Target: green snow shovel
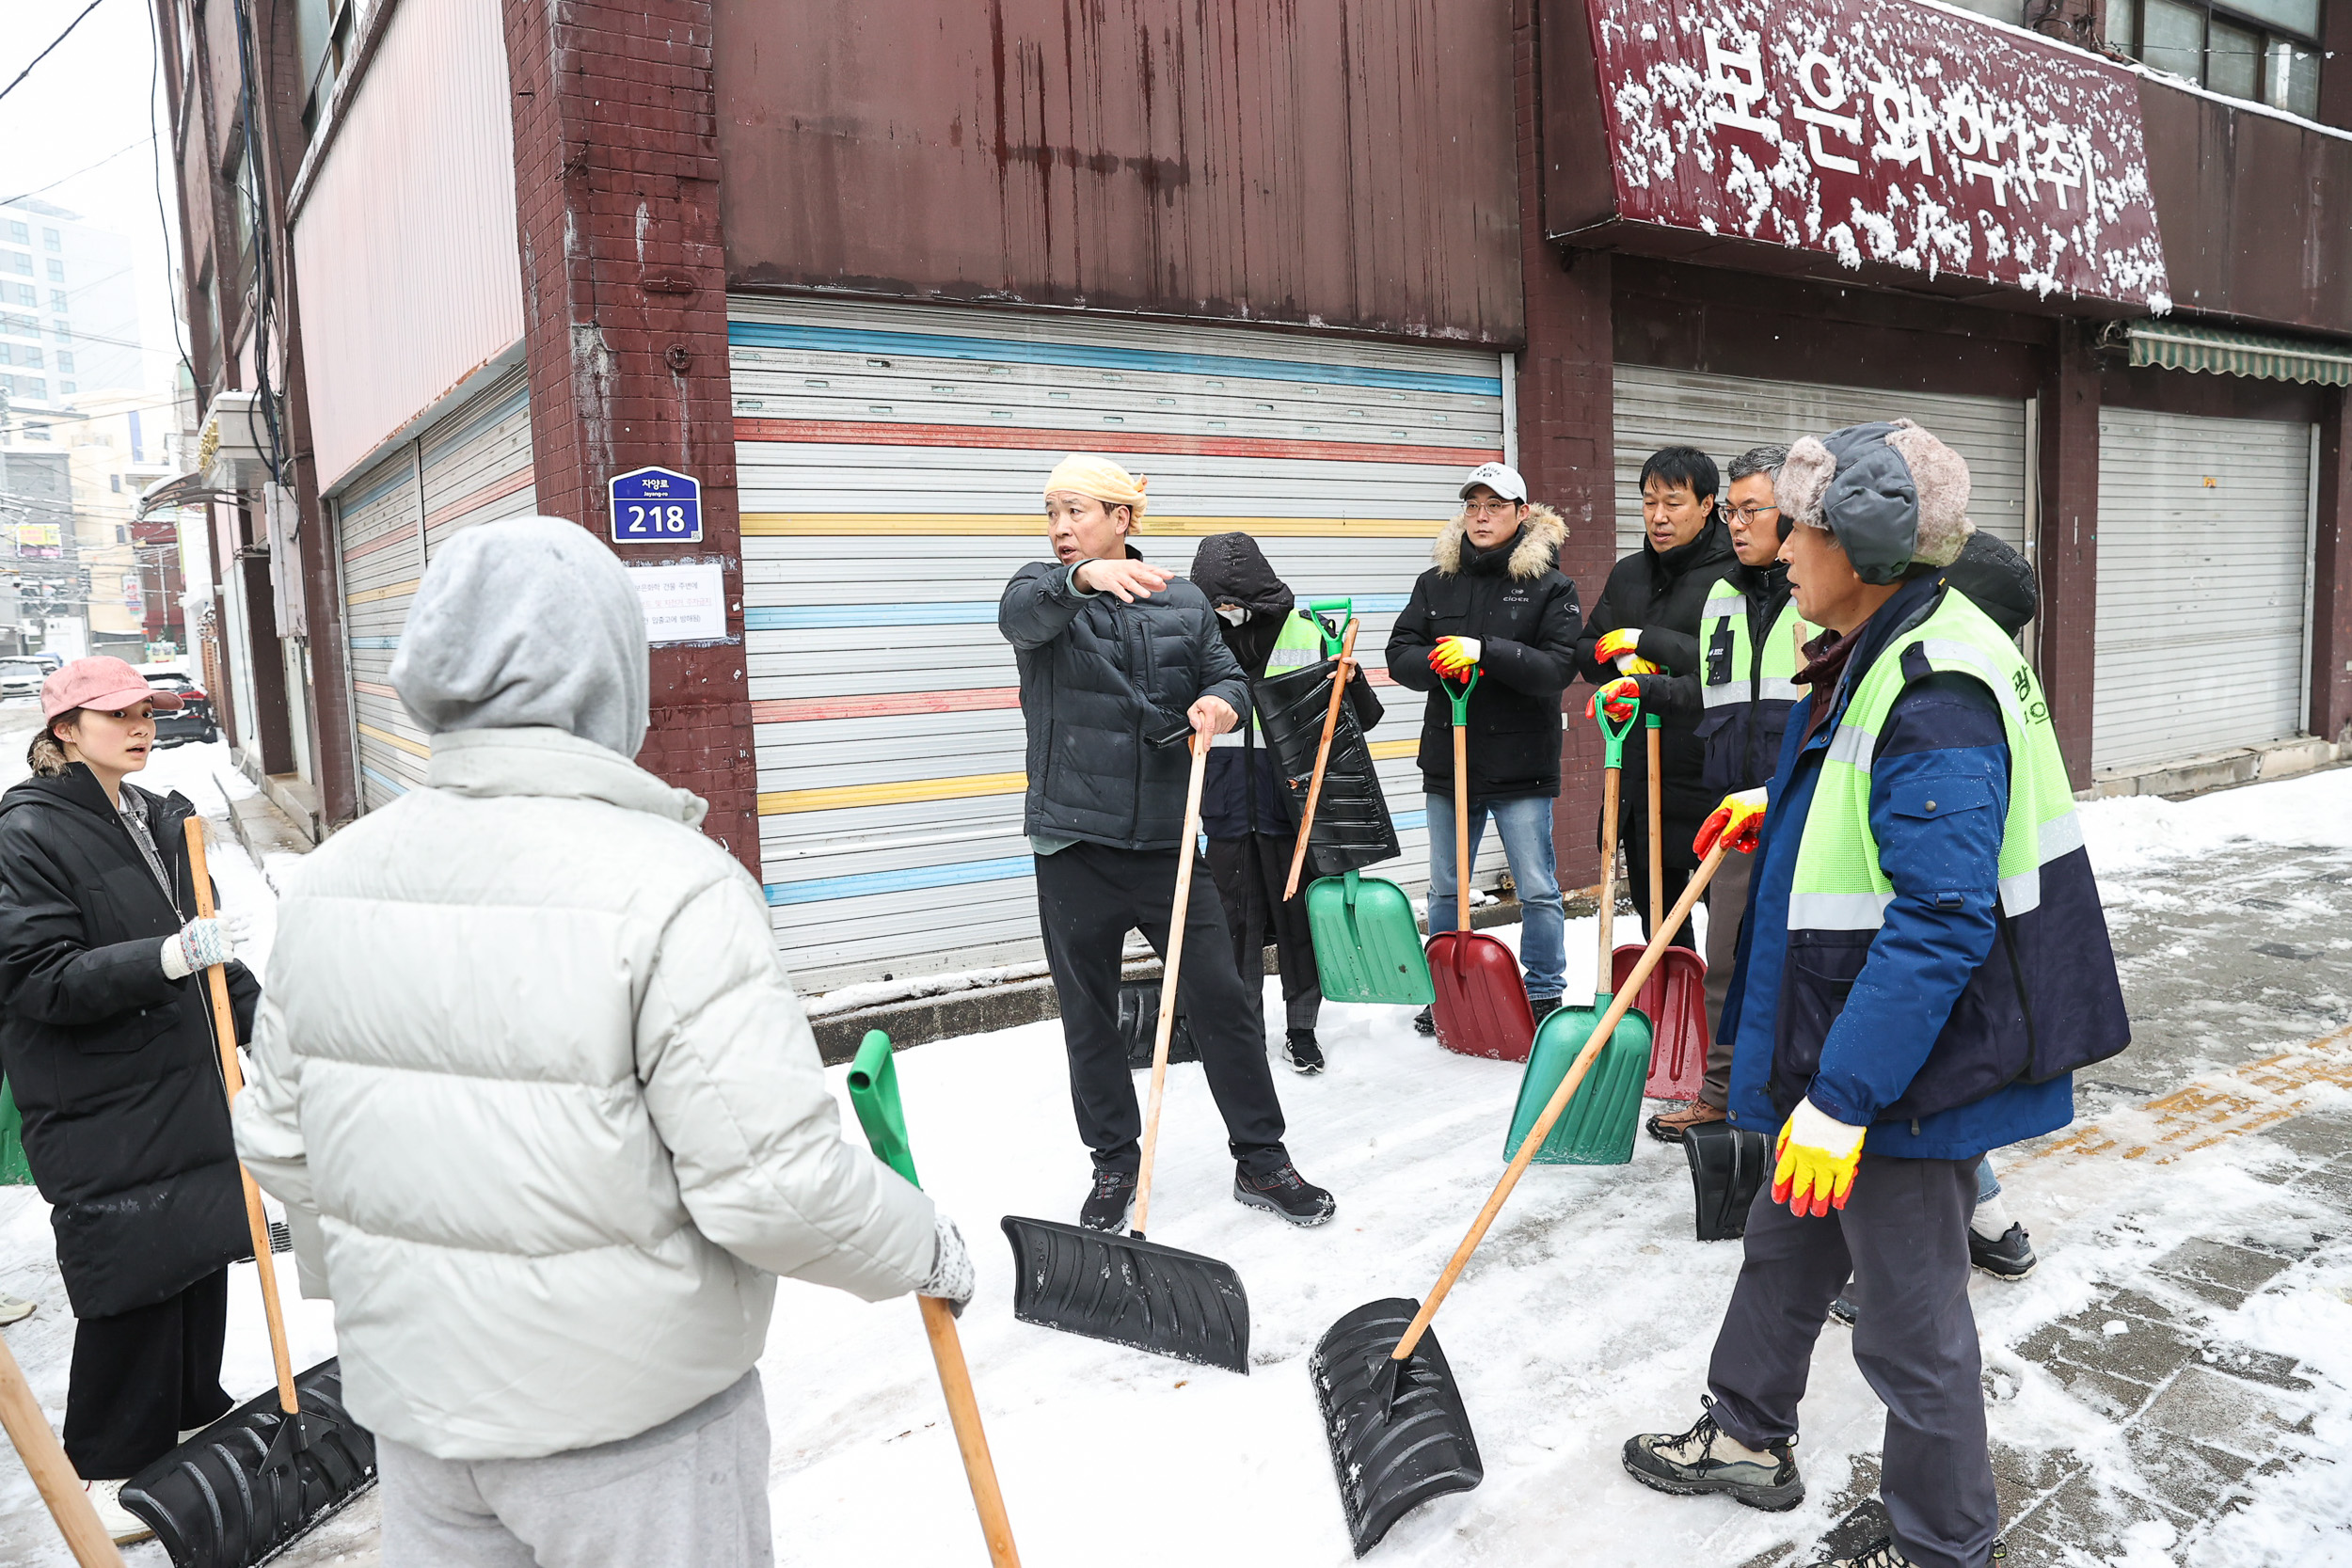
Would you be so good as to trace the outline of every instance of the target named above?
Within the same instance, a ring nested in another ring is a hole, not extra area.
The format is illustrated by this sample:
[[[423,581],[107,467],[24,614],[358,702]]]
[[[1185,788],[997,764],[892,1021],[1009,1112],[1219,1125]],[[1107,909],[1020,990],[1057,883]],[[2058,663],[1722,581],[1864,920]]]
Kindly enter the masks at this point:
[[[1556,1164],[1626,1164],[1630,1162],[1653,1040],[1652,1022],[1638,1010],[1629,1010],[1534,1158],[1534,1163]],[[1576,1061],[1613,999],[1603,990],[1589,1010],[1561,1007],[1548,1017],[1538,1031],[1521,1084],[1504,1151],[1506,1160],[1516,1153],[1572,1063]],[[1597,975],[1604,984],[1611,977],[1623,745],[1640,717],[1638,712],[1613,727],[1605,706],[1597,702],[1594,708],[1605,740],[1604,875],[1599,903]]]
[[[937,1297],[917,1297],[976,1507],[994,1568],[1019,1568],[1019,1560],[950,1304]],[[889,1037],[879,1029],[866,1032],[847,1079],[851,1101],[874,1154],[912,1184],[920,1187],[909,1147]]]
[[[1435,994],[1422,939],[1409,899],[1395,883],[1379,878],[1365,879],[1352,866],[1340,877],[1320,877],[1306,889],[1306,909],[1321,990],[1326,999],[1358,1004],[1429,1005]],[[1350,619],[1341,648],[1327,650],[1339,662],[1295,849],[1285,898],[1295,895],[1308,851],[1326,767],[1339,724],[1359,623]]]

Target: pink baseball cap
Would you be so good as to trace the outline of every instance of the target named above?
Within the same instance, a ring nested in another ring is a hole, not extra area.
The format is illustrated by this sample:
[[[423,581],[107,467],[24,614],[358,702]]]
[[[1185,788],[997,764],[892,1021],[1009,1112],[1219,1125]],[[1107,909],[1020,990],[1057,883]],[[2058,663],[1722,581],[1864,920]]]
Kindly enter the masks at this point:
[[[74,708],[88,708],[109,712],[123,710],[142,701],[151,702],[157,709],[177,709],[183,705],[181,697],[169,690],[152,688],[134,667],[117,657],[88,657],[69,662],[45,679],[40,691],[45,721]]]

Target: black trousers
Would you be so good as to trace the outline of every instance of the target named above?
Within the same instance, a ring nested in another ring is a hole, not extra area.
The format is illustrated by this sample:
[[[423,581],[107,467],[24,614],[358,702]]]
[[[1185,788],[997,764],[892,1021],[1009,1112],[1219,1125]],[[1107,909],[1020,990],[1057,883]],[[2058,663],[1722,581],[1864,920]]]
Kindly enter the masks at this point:
[[[1208,838],[1206,854],[1232,936],[1236,969],[1245,988],[1263,975],[1264,946],[1276,946],[1288,1028],[1311,1030],[1316,1026],[1322,997],[1305,902],[1304,878],[1299,895],[1286,902],[1283,897],[1294,840],[1263,833],[1249,833],[1235,839]]]
[[[1082,842],[1035,859],[1041,926],[1060,1006],[1076,1124],[1098,1170],[1136,1171],[1140,1164],[1141,1112],[1118,1025],[1118,990],[1125,932],[1133,927],[1165,959],[1178,862],[1176,850],[1125,850]],[[1233,947],[1210,878],[1196,861],[1178,987],[1210,1088],[1226,1124],[1231,1153],[1251,1174],[1265,1175],[1288,1161],[1281,1141],[1285,1125],[1267,1059],[1261,1010],[1262,982],[1246,988],[1234,964]]]
[[[1899,1550],[1917,1568],[1985,1568],[2000,1520],[1988,1449],[1978,1336],[1967,1294],[1970,1269],[1966,1229],[1976,1203],[1979,1160],[1916,1160],[1864,1155],[1844,1210],[1802,1220],[1772,1201],[1768,1181],[1749,1212],[1741,1271],[1713,1351],[1709,1375],[1715,1416],[1725,1433],[1752,1448],[1795,1434],[1815,1344],[1831,1303],[1851,1277],[1859,1316],[1851,1338],[1855,1363],[1887,1409],[1880,1488]]]
[[[1619,838],[1624,849],[1626,871],[1625,891],[1638,913],[1645,942],[1652,934],[1649,927],[1649,844],[1646,814],[1628,801]],[[1694,870],[1677,867],[1671,843],[1663,858],[1662,906],[1657,912],[1661,918],[1672,910],[1694,874]],[[1672,945],[1697,950],[1691,921],[1686,920],[1673,939]],[[1669,818],[1664,825],[1664,832],[1670,839],[1680,825]],[[1696,828],[1685,832],[1682,842],[1687,846]]]
[[[224,1269],[155,1305],[115,1316],[76,1321],[63,1440],[68,1457],[85,1481],[128,1478],[176,1446],[179,1431],[207,1425],[228,1412],[233,1403],[219,1383],[226,1326],[228,1274]]]

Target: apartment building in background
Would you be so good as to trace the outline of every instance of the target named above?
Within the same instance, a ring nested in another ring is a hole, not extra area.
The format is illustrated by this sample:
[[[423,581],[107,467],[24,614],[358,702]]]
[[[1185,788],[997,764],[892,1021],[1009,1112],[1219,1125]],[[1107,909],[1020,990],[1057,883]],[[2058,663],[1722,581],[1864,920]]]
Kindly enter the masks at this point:
[[[152,378],[142,353],[136,275],[139,263],[131,240],[86,223],[66,209],[29,197],[0,207],[0,388],[12,407],[53,408],[86,391],[133,390],[147,387]]]

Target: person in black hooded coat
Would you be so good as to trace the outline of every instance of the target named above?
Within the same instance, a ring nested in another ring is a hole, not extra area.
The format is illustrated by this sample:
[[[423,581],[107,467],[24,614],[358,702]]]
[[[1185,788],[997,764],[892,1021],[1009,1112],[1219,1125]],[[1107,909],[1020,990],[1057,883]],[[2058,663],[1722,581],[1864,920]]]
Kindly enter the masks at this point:
[[[1263,973],[1263,950],[1269,942],[1277,948],[1287,1028],[1282,1058],[1294,1069],[1311,1076],[1326,1065],[1315,1031],[1322,999],[1304,895],[1283,898],[1297,828],[1272,752],[1263,742],[1254,699],[1251,721],[1215,737],[1204,782],[1201,820],[1209,863],[1233,939],[1236,963],[1246,986]],[[1322,636],[1311,620],[1295,610],[1295,597],[1249,534],[1233,532],[1208,536],[1198,547],[1188,576],[1217,613],[1220,635],[1252,682],[1276,674],[1322,660]],[[1347,700],[1361,730],[1370,731],[1382,716],[1383,706],[1360,675],[1347,686]]]
[[[51,1214],[59,1267],[77,1321],[63,1444],[79,1475],[99,1484],[101,1513],[120,1540],[143,1529],[105,1490],[173,1448],[180,1431],[209,1424],[232,1404],[220,1384],[229,1263],[252,1256],[201,961],[228,954],[224,923],[197,920],[183,826],[195,810],[183,795],[155,796],[119,777],[143,765],[154,733],[143,679],[119,658],[74,660],[44,683],[44,710],[58,706],[32,745],[33,775],[0,797],[0,1059],[23,1114],[24,1152]],[[248,1035],[260,987],[242,964],[227,961],[227,975],[240,1039]],[[87,708],[53,702],[54,693],[93,685],[101,690]]]

